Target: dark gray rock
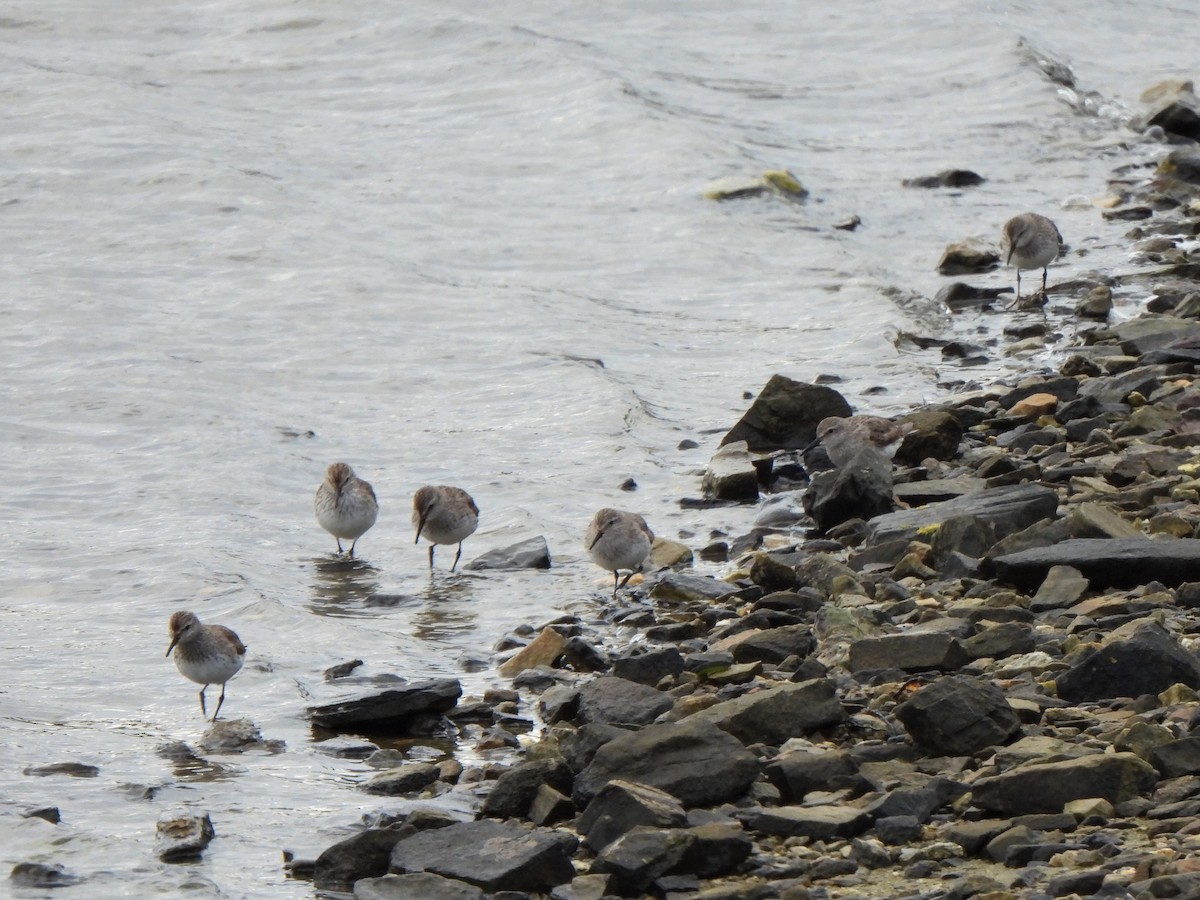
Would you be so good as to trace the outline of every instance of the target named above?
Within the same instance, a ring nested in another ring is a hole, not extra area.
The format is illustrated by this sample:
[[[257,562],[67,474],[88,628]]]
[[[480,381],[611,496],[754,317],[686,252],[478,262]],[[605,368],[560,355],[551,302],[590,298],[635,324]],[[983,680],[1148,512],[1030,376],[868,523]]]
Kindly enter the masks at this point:
[[[1055,683],[1057,696],[1070,702],[1159,693],[1174,683],[1182,683],[1192,687],[1200,687],[1200,663],[1193,654],[1183,648],[1172,635],[1156,623],[1146,623],[1125,640],[1111,640],[1102,647],[1090,652],[1057,678]]]
[[[896,511],[878,517],[869,523],[867,541],[870,546],[890,541],[919,539],[922,530],[935,528],[955,516],[971,516],[989,523],[998,539],[1021,530],[1035,523],[1054,516],[1058,506],[1058,495],[1053,489],[1036,484],[1022,484],[994,488],[914,509]]]
[[[913,426],[903,438],[895,451],[893,459],[897,465],[915,466],[928,458],[950,460],[956,456],[963,433],[962,423],[953,414],[940,410],[920,410],[901,417],[900,422]]]
[[[922,823],[914,816],[908,815],[877,817],[871,829],[879,840],[888,845],[899,846],[919,840],[923,833]]]
[[[365,878],[353,884],[353,895],[356,900],[431,900],[484,900],[485,895],[480,889],[461,881],[445,878],[429,873],[417,873],[400,875],[391,874],[376,878]]]
[[[672,697],[651,687],[621,678],[601,675],[580,687],[578,717],[583,723],[592,723],[635,726],[648,724],[672,707],[674,702]]]
[[[571,771],[577,773],[583,770],[591,761],[598,749],[607,742],[623,735],[629,734],[630,730],[611,725],[589,724],[580,727],[559,737],[559,747]]]
[[[524,817],[528,814],[541,786],[548,785],[561,792],[570,792],[571,775],[566,763],[560,759],[536,759],[518,763],[500,775],[492,787],[482,806],[481,815],[494,818]]]
[[[710,460],[702,480],[702,489],[706,497],[737,502],[755,502],[759,494],[759,471],[745,444],[741,442],[734,442],[720,447]]]
[[[1152,766],[1132,753],[1121,752],[1114,754],[1099,754],[1048,763],[1023,765],[995,776],[981,778],[972,785],[972,802],[983,809],[1007,815],[1041,812],[1060,812],[1067,802],[1078,799],[1103,798],[1116,803],[1135,797],[1153,787],[1159,777]]]
[[[544,892],[575,877],[571,857],[577,846],[577,840],[564,833],[523,827],[483,819],[419,833],[401,841],[394,847],[391,858],[392,871],[399,874],[424,871],[476,885],[486,892],[511,891]]]
[[[738,817],[747,829],[762,834],[789,837],[798,836],[821,840],[852,837],[864,831],[871,825],[871,815],[863,810],[847,806],[782,806],[768,809],[758,808],[739,813]]]
[[[386,769],[362,783],[361,788],[369,793],[392,796],[416,792],[438,780],[442,771],[434,764],[417,762]]]
[[[684,660],[678,649],[672,646],[665,646],[660,648],[638,649],[612,659],[612,675],[649,686],[657,685],[664,677],[680,675],[684,669]]]
[[[797,624],[765,629],[749,636],[732,647],[733,658],[739,663],[760,661],[768,663],[779,663],[792,656],[804,658],[811,654],[817,646],[809,625]]]
[[[576,830],[584,836],[584,843],[595,851],[601,850],[617,838],[638,826],[651,826],[659,828],[675,828],[685,825],[687,818],[684,808],[674,796],[657,788],[618,779],[610,782],[598,791],[576,823]]]
[[[723,599],[742,590],[738,586],[711,576],[684,573],[670,572],[657,580],[651,590],[651,596],[658,599],[686,602],[695,601],[711,601]]]
[[[581,673],[602,672],[607,671],[611,668],[611,664],[604,654],[591,643],[579,635],[568,638],[562,653],[562,661],[574,671]]]
[[[894,668],[906,671],[923,671],[930,670],[953,671],[970,662],[971,656],[958,638],[942,632],[924,631],[920,632],[905,632],[854,641],[850,646],[849,667],[852,672],[880,669]]]
[[[821,472],[814,475],[803,497],[804,510],[812,518],[821,534],[837,526],[853,519],[871,520],[894,509],[892,462],[878,449],[866,448],[857,453],[843,465],[829,472]]]
[[[969,755],[985,748],[1006,743],[1021,731],[1020,721],[1001,690],[989,682],[967,676],[946,676],[922,688],[908,700],[896,707],[895,714],[916,743],[936,754],[947,755]]]
[[[1153,581],[1172,586],[1200,579],[1200,541],[1166,538],[1084,539],[1065,540],[1050,546],[1031,549],[996,557],[985,570],[999,580],[1027,589],[1039,586],[1053,566],[1071,566],[1078,570],[1096,590],[1133,587]]]
[[[313,877],[314,886],[320,890],[347,891],[360,879],[381,877],[388,873],[391,854],[395,845],[412,831],[373,828],[352,836],[325,849],[316,859]]]
[[[683,857],[670,873],[687,873],[703,878],[715,878],[734,872],[749,856],[753,849],[753,842],[737,821],[713,822],[694,826],[688,829],[695,839],[685,852]]]
[[[858,774],[858,762],[848,752],[841,750],[813,752],[800,751],[786,754],[769,761],[763,768],[768,778],[779,790],[784,800],[801,801],[808,792],[815,790],[833,791],[846,787],[860,787],[866,784]]]
[[[967,786],[944,776],[935,776],[923,785],[900,787],[889,791],[868,805],[866,809],[873,819],[886,818],[892,819],[910,817],[921,823],[928,822],[935,811],[949,804],[967,792]]]
[[[77,876],[67,873],[62,866],[31,862],[20,862],[15,864],[10,873],[9,880],[12,885],[19,888],[42,890],[68,886],[76,884],[78,880]]]
[[[1088,590],[1089,584],[1080,571],[1072,566],[1054,566],[1048,570],[1044,579],[1030,603],[1030,609],[1034,612],[1042,612],[1069,607],[1080,600]]]
[[[417,716],[441,713],[454,707],[462,693],[461,684],[457,679],[437,679],[400,685],[382,691],[344,699],[339,701],[309,708],[308,715],[315,725],[336,732],[384,731],[389,732],[404,732]],[[354,679],[346,678],[335,682],[341,687]]]
[[[838,699],[834,682],[829,679],[813,679],[801,683],[785,684],[756,691],[722,702],[693,714],[686,721],[696,723],[711,723],[747,744],[760,743],[778,746],[793,737],[799,737],[821,728],[845,721],[846,713]]]
[[[852,410],[848,402],[836,391],[827,387],[803,383],[777,374],[769,380],[742,418],[721,440],[722,445],[741,440],[745,440],[752,452],[768,452],[783,449],[802,449],[815,440],[817,423],[828,416],[851,416]]]
[[[1200,735],[1190,735],[1153,748],[1149,754],[1149,760],[1164,779],[1200,773]]]
[[[98,776],[100,770],[97,766],[72,762],[66,762],[27,767],[21,771],[25,776],[45,777],[56,775],[65,775],[78,778],[93,778]]]
[[[592,870],[612,875],[616,883],[616,889],[621,896],[639,897],[657,879],[678,866],[697,837],[686,829],[664,829],[647,826],[638,826],[607,845],[598,855],[592,866]]]
[[[198,815],[186,810],[176,810],[163,813],[156,825],[155,855],[163,862],[176,862],[198,860],[215,835],[214,829],[208,813]]]
[[[685,807],[708,806],[741,798],[758,775],[758,761],[737,739],[709,722],[684,720],[680,723],[651,724],[636,732],[628,732],[605,743],[596,751],[590,763],[575,779],[573,798],[580,807],[585,804],[605,785],[615,779],[638,782],[662,789],[679,799]]]
[[[972,659],[989,658],[1001,659],[1009,656],[1031,652],[1036,647],[1032,625],[1019,622],[1002,622],[983,629],[963,641],[963,646]]]
[[[547,784],[540,784],[527,813],[527,818],[536,825],[549,825],[570,818],[576,814],[576,808],[568,796]]]
[[[469,562],[462,568],[473,571],[517,569],[551,569],[551,557],[545,537],[539,536],[502,548],[498,548],[488,551]]]

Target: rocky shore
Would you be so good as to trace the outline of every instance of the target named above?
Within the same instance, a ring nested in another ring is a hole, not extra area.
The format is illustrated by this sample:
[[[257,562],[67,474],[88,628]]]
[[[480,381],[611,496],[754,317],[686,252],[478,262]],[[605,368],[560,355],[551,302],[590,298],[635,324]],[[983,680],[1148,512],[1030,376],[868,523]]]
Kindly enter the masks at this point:
[[[1200,897],[1200,339],[1200,152],[1193,141],[1173,147],[1154,170],[1123,174],[1105,216],[1135,222],[1130,235],[1145,264],[1132,274],[1052,284],[1048,310],[1012,313],[1011,342],[1037,342],[1068,321],[1078,337],[1055,370],[953,396],[900,417],[911,425],[888,465],[830,465],[811,444],[821,419],[855,412],[836,389],[775,376],[726,436],[690,505],[761,503],[760,526],[747,534],[715,537],[696,553],[725,566],[721,578],[697,572],[687,547],[661,539],[654,548],[656,570],[588,618],[567,617],[529,630],[526,645],[501,647],[503,686],[464,700],[459,682],[358,679],[356,660],[326,674],[336,698],[307,710],[333,755],[364,761],[377,773],[357,785],[370,811],[355,834],[309,861],[284,856],[291,875],[312,879],[319,896],[401,900],[645,897],[697,900],[816,900],[824,898]],[[162,860],[196,858],[215,834],[208,816],[180,815],[159,822]],[[213,726],[206,750],[259,746],[258,734],[238,720]],[[473,741],[478,754],[501,753],[506,761],[472,766],[432,749],[441,735]],[[1144,315],[1110,321],[1113,292],[1152,296]],[[10,876],[20,886],[65,884],[63,872],[30,863]],[[548,566],[542,543],[486,565]],[[379,747],[410,735],[412,753]],[[945,300],[984,296],[958,284]]]

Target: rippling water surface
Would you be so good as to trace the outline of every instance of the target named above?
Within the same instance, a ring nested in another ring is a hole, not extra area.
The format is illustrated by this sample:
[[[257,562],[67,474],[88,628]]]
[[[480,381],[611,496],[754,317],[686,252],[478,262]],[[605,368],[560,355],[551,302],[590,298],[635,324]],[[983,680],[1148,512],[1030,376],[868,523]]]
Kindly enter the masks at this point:
[[[603,4],[336,3],[11,0],[0,19],[5,126],[0,132],[0,433],[4,556],[0,566],[0,843],[4,866],[27,860],[64,865],[88,896],[310,897],[310,885],[284,880],[279,850],[319,851],[379,802],[353,788],[364,768],[321,752],[302,714],[326,667],[359,656],[371,672],[461,676],[469,692],[495,682],[490,648],[514,626],[592,610],[605,578],[585,562],[578,541],[592,510],[607,503],[638,508],[661,533],[702,545],[712,529],[744,529],[754,510],[681,511],[719,437],[771,374],[843,376],[840,388],[858,409],[892,412],[1014,363],[967,370],[894,347],[896,332],[987,338],[1004,320],[947,317],[930,299],[945,282],[933,270],[945,243],[974,235],[993,240],[1007,216],[1031,208],[1053,215],[1073,249],[1053,277],[1124,266],[1123,226],[1105,224],[1091,204],[1114,166],[1151,153],[1120,127],[1142,89],[1165,77],[1194,75],[1196,28],[1192,5],[1172,0],[1028,3],[654,3],[647,11]],[[248,666],[229,686],[228,716],[248,716],[285,751],[172,762],[157,748],[202,734],[194,690],[164,657],[168,614],[183,607],[235,628],[250,647]],[[459,483],[475,496],[484,516],[463,557],[542,533],[556,562],[548,573],[429,575],[408,523],[409,496],[423,482]],[[382,511],[354,566],[334,561],[310,505],[326,464],[342,459],[375,485]],[[167,866],[153,859],[154,820],[179,804],[211,812],[219,836],[198,866]],[[812,193],[804,204],[762,198],[717,204],[702,197],[712,180],[790,168]],[[900,187],[901,180],[951,167],[973,168],[989,180],[975,190],[930,192]],[[69,760],[99,766],[93,779],[23,776],[29,766]],[[1040,54],[1073,66],[1077,91],[1051,83],[1036,65]],[[20,816],[39,805],[59,805],[62,825]],[[852,233],[831,226],[855,214],[864,224]],[[1000,286],[1010,272],[976,279]]]

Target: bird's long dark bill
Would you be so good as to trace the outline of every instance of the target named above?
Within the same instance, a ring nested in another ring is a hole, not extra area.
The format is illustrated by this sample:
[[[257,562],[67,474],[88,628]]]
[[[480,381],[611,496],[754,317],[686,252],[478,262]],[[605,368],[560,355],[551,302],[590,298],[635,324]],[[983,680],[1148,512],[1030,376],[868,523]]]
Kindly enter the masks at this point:
[[[179,637],[175,637],[171,642],[168,649],[164,655],[165,657],[170,655],[173,649],[176,645],[178,643]]]
[[[594,539],[588,547],[589,550],[593,548],[598,541],[602,538],[604,534],[603,530],[599,531]]]
[[[424,526],[425,520],[425,516],[424,514],[419,518],[416,534],[414,541],[414,545],[418,543]]]

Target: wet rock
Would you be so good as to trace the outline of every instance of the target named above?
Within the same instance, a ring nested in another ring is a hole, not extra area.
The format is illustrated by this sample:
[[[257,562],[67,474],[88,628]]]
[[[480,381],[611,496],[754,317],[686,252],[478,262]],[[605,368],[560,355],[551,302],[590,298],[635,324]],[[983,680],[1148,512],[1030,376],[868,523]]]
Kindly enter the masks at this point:
[[[711,459],[702,480],[702,488],[706,497],[739,502],[755,502],[759,494],[759,481],[758,470],[748,451],[748,446],[743,440],[722,445]]]
[[[27,776],[44,777],[55,775],[65,775],[78,778],[95,778],[99,773],[99,768],[93,765],[69,762],[27,767],[21,771]]]
[[[739,587],[713,577],[683,573],[669,573],[655,582],[650,595],[654,598],[681,602],[721,600],[740,591]]]
[[[377,878],[388,873],[391,852],[395,845],[412,831],[373,828],[352,836],[325,849],[316,860],[313,873],[314,886],[321,890],[349,891],[356,881],[365,878]]]
[[[365,878],[353,884],[353,895],[356,900],[431,900],[485,900],[485,895],[480,889],[464,882],[428,873],[416,873],[400,875],[391,874],[376,878]]]
[[[928,670],[954,671],[969,662],[971,657],[961,640],[949,634],[931,631],[921,632],[911,631],[853,641],[850,646],[849,668],[853,672],[892,668],[913,672]]]
[[[992,746],[1006,743],[1021,731],[1021,724],[1002,691],[991,683],[967,676],[948,676],[939,679],[916,692],[911,698],[897,707],[895,713],[915,742],[936,755],[969,755]]]
[[[638,826],[652,826],[658,828],[675,828],[685,825],[687,817],[684,808],[674,796],[657,788],[617,779],[602,787],[592,799],[576,824],[576,830],[585,837],[584,843],[595,851],[601,850],[614,840]]]
[[[919,410],[901,417],[900,422],[911,426],[910,430],[905,434],[896,450],[893,458],[896,464],[914,466],[929,458],[948,461],[957,455],[964,429],[958,418],[948,412],[940,410]]]
[[[798,382],[777,373],[769,380],[742,418],[722,439],[721,445],[744,440],[752,452],[768,452],[785,449],[797,450],[807,446],[815,439],[817,424],[824,418],[831,416],[848,416],[852,414],[851,406],[838,392],[828,387]]]
[[[184,809],[165,812],[159,819],[156,825],[155,856],[163,862],[184,862],[198,860],[216,834],[208,814],[196,815]]]
[[[816,524],[818,531],[825,533],[836,526],[853,519],[870,520],[894,509],[892,465],[889,459],[882,453],[872,448],[865,448],[841,466],[830,472],[821,472],[814,476],[804,496],[804,508]]]
[[[876,545],[897,540],[911,541],[932,532],[945,521],[957,516],[969,516],[988,522],[998,539],[1055,516],[1059,501],[1056,491],[1038,484],[1021,484],[993,488],[939,503],[929,504],[919,508],[888,513],[870,521],[868,528],[868,545]]]
[[[611,665],[606,656],[592,644],[581,636],[576,635],[569,638],[563,651],[563,663],[573,671],[582,673],[601,672],[609,670]]]
[[[473,884],[486,892],[509,891],[545,892],[554,886],[569,881],[575,873],[570,859],[578,844],[574,838],[564,833],[523,827],[483,819],[416,834],[397,843],[391,855],[391,868],[396,874],[427,872]]]
[[[55,806],[45,806],[26,810],[21,813],[23,818],[38,818],[52,824],[57,824],[61,822],[61,814],[59,808]]]
[[[670,696],[651,687],[613,676],[600,676],[583,685],[579,690],[579,704],[578,717],[585,723],[597,723],[630,726],[646,725],[671,708],[674,702]]]
[[[1167,133],[1195,141],[1200,141],[1200,103],[1194,95],[1182,93],[1165,102],[1144,118],[1146,128],[1157,126]]]
[[[506,771],[496,780],[482,806],[481,816],[497,818],[523,817],[527,815],[541,787],[546,784],[560,791],[569,792],[571,781],[570,770],[561,758],[529,760],[519,763]]]
[[[614,676],[649,686],[657,685],[664,677],[680,675],[684,669],[684,660],[678,649],[671,645],[659,648],[636,648],[625,655],[612,659],[612,672]]]
[[[1060,812],[1066,803],[1078,799],[1101,798],[1118,804],[1152,788],[1158,777],[1153,767],[1132,753],[1099,754],[1047,763],[1023,765],[995,776],[981,778],[972,785],[972,801],[979,807],[1005,815],[1015,815],[1040,812]]]
[[[936,267],[939,275],[952,276],[985,272],[995,268],[1000,262],[1000,256],[993,247],[977,239],[969,239],[947,245]]]
[[[680,723],[651,724],[636,732],[627,732],[603,744],[575,780],[573,798],[578,805],[586,804],[603,786],[616,779],[637,782],[661,789],[675,796],[685,807],[710,806],[742,797],[759,773],[758,761],[737,739],[709,722],[686,720]]]
[[[1160,539],[1142,538],[1104,539],[1083,538],[1062,541],[1047,547],[1040,547],[996,557],[985,571],[1002,581],[1028,589],[1036,588],[1053,566],[1073,566],[1098,590],[1114,587],[1132,587],[1155,580],[1169,586],[1200,579],[1200,541],[1164,538]]]
[[[438,679],[407,684],[382,691],[309,708],[307,713],[314,724],[332,731],[377,731],[404,732],[417,716],[443,712],[454,707],[462,692],[458,679]],[[343,679],[340,683],[344,684],[350,679]]]
[[[77,876],[67,873],[62,866],[31,862],[20,862],[15,865],[10,873],[9,880],[14,887],[42,890],[69,886],[78,883]]]
[[[1172,635],[1155,622],[1139,626],[1131,635],[1116,635],[1101,647],[1090,651],[1055,680],[1056,695],[1071,702],[1158,693],[1176,683],[1200,688],[1200,662],[1194,654],[1184,649]]]
[[[935,175],[917,177],[903,180],[902,185],[906,187],[925,188],[958,188],[978,185],[984,183],[985,179],[971,170],[959,169],[950,169],[941,171]]]
[[[546,626],[535,639],[499,666],[498,671],[502,677],[511,678],[524,670],[541,666],[551,666],[562,655],[567,643],[567,637],[552,627]]]
[[[393,796],[417,792],[438,780],[442,772],[438,766],[427,763],[414,762],[384,770],[361,784],[363,790],[375,794]]]
[[[210,753],[232,753],[259,748],[274,752],[281,752],[284,748],[284,741],[265,741],[260,730],[251,720],[244,718],[229,720],[220,720],[211,724],[206,730],[199,743],[201,749]]]
[[[551,569],[551,557],[545,537],[538,536],[503,548],[498,548],[485,552],[468,563],[463,568],[470,571],[525,569]]]
[[[844,721],[847,714],[838,699],[834,682],[828,679],[813,679],[802,683],[786,684],[757,691],[719,703],[692,715],[687,721],[694,723],[711,723],[747,744],[758,743],[778,745],[793,737],[798,737],[824,727]]]

